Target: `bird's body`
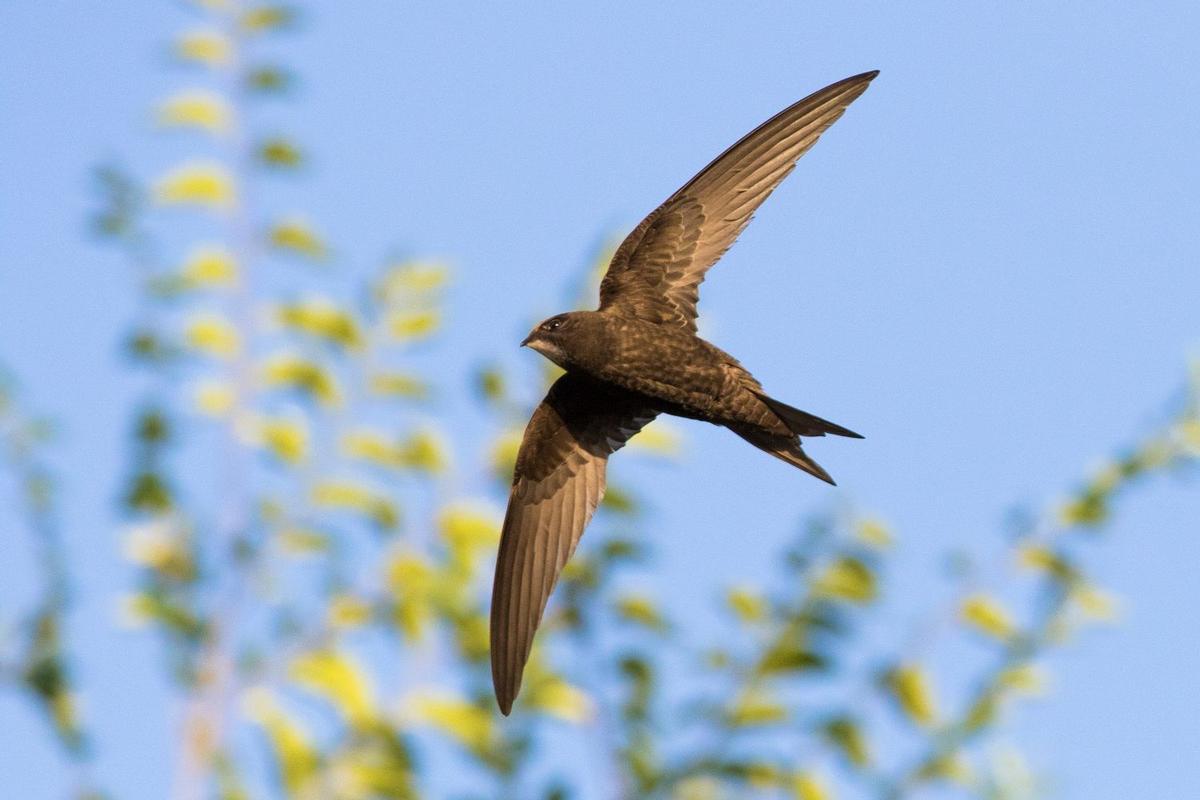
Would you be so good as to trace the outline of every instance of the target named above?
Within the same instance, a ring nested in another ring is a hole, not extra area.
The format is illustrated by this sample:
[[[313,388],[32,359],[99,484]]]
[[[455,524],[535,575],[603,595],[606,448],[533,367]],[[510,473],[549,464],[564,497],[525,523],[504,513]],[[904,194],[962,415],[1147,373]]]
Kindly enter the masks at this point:
[[[493,586],[491,634],[493,678],[501,710],[507,715],[516,696],[535,631],[553,587],[603,494],[607,457],[656,416],[665,413],[722,425],[760,449],[831,484],[833,479],[801,449],[800,438],[831,434],[861,438],[849,430],[775,400],[734,357],[696,335],[697,290],[706,273],[742,231],[754,211],[791,170],[797,160],[864,90],[877,73],[871,72],[840,81],[787,108],[736,143],[641,222],[616,251],[602,284],[599,310],[563,313],[542,322],[524,342],[566,370],[531,417],[518,453]]]

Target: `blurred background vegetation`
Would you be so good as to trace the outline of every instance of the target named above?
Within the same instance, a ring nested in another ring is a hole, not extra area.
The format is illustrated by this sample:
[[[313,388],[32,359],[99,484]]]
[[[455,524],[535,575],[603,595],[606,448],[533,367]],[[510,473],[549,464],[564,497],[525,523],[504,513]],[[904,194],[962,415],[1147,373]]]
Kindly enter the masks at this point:
[[[380,257],[375,280],[352,287],[318,221],[291,207],[290,188],[303,179],[309,157],[301,133],[258,124],[260,107],[302,99],[285,48],[302,9],[214,0],[195,4],[194,24],[169,35],[178,82],[153,111],[155,136],[186,137],[195,154],[162,174],[143,175],[136,145],[95,173],[95,232],[125,255],[139,310],[121,347],[141,389],[129,412],[121,547],[138,574],[122,603],[121,618],[161,643],[161,665],[176,687],[173,798],[655,797],[689,799],[733,797],[936,797],[1025,798],[1043,795],[1045,756],[1030,761],[1006,726],[1011,707],[1042,695],[1049,680],[1047,655],[1090,624],[1114,621],[1121,606],[1089,573],[1088,552],[1118,502],[1150,477],[1194,465],[1200,453],[1199,376],[1152,429],[1079,481],[1065,502],[1022,513],[978,551],[946,554],[954,600],[942,607],[912,610],[921,620],[899,648],[869,635],[888,581],[895,530],[885,521],[847,506],[813,513],[761,583],[712,589],[721,636],[698,636],[692,619],[671,617],[652,596],[621,578],[640,571],[654,581],[641,497],[616,468],[605,504],[554,598],[512,719],[500,718],[492,697],[487,656],[487,599],[500,518],[520,431],[550,374],[508,374],[484,347],[469,389],[490,417],[493,435],[472,453],[452,453],[440,398],[468,387],[436,384],[415,366],[414,352],[437,352],[451,270],[434,259]],[[4,609],[0,677],[45,712],[45,735],[57,738],[78,797],[121,797],[123,787],[98,785],[90,761],[105,744],[90,735],[64,619],[75,602],[56,516],[57,486],[47,453],[72,445],[25,404],[15,376],[0,384],[0,439],[5,497],[19,512],[10,523],[38,554],[39,594],[25,609]],[[682,428],[659,424],[637,437],[624,459],[675,460]],[[461,473],[483,468],[495,479],[487,496],[463,494]],[[608,253],[599,253],[575,301],[588,305]],[[948,682],[933,666],[947,657],[967,666]]]

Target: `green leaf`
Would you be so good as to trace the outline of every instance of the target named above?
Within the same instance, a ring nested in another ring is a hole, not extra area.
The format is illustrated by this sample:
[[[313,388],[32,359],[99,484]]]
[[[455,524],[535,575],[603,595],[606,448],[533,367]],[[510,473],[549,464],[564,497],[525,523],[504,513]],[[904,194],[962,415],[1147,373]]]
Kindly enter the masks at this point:
[[[245,84],[249,90],[260,93],[269,94],[277,94],[286,92],[294,88],[296,80],[292,72],[277,66],[259,66],[248,71],[245,77]]]
[[[295,169],[302,165],[304,158],[300,150],[288,140],[282,137],[273,137],[263,141],[257,146],[256,154],[259,161],[266,166],[279,169]]]

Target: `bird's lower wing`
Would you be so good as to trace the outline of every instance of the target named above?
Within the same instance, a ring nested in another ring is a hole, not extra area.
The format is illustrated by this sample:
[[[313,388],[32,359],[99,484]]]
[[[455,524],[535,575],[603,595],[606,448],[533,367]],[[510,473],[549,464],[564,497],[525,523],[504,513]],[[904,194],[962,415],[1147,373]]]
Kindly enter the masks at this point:
[[[560,572],[576,548],[583,531],[604,494],[607,457],[657,415],[640,396],[569,373],[559,378],[532,416],[519,449],[508,507],[503,525],[491,605],[491,662],[496,697],[503,713],[508,714],[520,687],[523,670],[532,646],[533,637]]]

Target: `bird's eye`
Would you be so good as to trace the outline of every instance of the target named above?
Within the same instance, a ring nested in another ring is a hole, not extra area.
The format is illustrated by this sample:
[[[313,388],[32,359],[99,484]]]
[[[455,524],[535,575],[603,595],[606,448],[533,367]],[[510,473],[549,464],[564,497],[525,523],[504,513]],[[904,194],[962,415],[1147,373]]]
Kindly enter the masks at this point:
[[[544,329],[550,331],[554,331],[558,329],[562,326],[563,322],[562,318],[555,318],[546,322],[543,326]]]

